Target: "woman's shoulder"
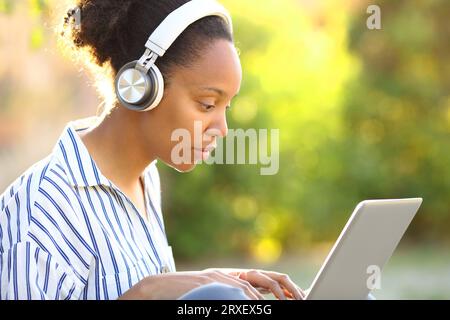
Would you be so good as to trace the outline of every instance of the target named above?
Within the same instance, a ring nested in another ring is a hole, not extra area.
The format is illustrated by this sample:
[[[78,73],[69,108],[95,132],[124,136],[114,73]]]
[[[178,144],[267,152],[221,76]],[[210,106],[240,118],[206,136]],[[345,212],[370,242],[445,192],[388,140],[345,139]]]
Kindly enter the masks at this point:
[[[5,231],[0,238],[0,249],[5,250],[22,241],[30,241],[30,233],[41,234],[46,233],[45,237],[36,237],[35,242],[40,243],[45,238],[59,238],[58,232],[63,232],[67,233],[66,237],[70,237],[70,230],[78,230],[76,237],[82,232],[76,208],[77,198],[75,190],[70,185],[68,176],[56,157],[51,154],[32,165],[9,186],[0,196],[0,228]],[[47,231],[51,229],[59,231],[55,233]]]
[[[63,287],[73,284],[80,288],[86,283],[91,262],[95,252],[85,229],[81,223],[73,206],[75,197],[71,196],[74,192],[69,183],[69,179],[63,167],[55,156],[51,154],[32,165],[13,182],[7,188],[0,197],[0,255],[13,261],[12,269],[17,268],[24,270],[25,266],[30,269],[36,274],[41,271],[46,272],[50,271],[62,277],[60,283],[65,279]],[[19,282],[24,280],[24,275],[19,272],[17,278]],[[38,285],[38,282],[32,284]]]
[[[45,174],[51,161],[51,154],[37,162],[32,165],[27,169],[7,187],[4,191],[0,196],[0,206],[1,212],[5,211],[8,207],[11,201],[19,201],[23,198],[28,198],[28,201],[33,196],[38,188],[40,181]]]
[[[37,201],[42,204],[46,202],[50,203],[55,202],[58,197],[58,193],[68,193],[69,187],[67,175],[52,153],[48,156],[33,164],[8,186],[0,196],[0,222],[2,222],[6,216],[7,220],[15,221],[20,219],[23,225],[26,225],[25,221],[29,221],[35,210],[35,205]],[[45,199],[47,194],[47,201]]]

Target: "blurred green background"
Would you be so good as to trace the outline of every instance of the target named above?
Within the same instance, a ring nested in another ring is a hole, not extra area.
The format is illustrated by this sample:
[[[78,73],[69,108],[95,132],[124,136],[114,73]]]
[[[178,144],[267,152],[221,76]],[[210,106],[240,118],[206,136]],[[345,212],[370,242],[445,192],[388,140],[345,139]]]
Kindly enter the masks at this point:
[[[236,45],[239,49],[243,68],[243,84],[229,115],[229,127],[280,129],[280,167],[277,175],[260,176],[260,165],[203,165],[186,174],[177,173],[160,162],[166,228],[179,270],[210,267],[229,266],[272,269],[288,273],[303,287],[308,287],[356,204],[365,199],[409,197],[423,196],[424,203],[383,273],[382,289],[374,294],[380,298],[450,298],[450,2],[445,0],[362,1],[264,0],[222,0],[234,18]],[[88,74],[58,49],[54,26],[62,21],[61,10],[66,10],[67,1],[47,0],[0,0],[0,187],[2,191],[26,168],[49,153],[66,123],[74,119],[94,115],[101,100]],[[382,30],[369,30],[365,24],[369,14],[365,11],[371,3],[381,7]]]

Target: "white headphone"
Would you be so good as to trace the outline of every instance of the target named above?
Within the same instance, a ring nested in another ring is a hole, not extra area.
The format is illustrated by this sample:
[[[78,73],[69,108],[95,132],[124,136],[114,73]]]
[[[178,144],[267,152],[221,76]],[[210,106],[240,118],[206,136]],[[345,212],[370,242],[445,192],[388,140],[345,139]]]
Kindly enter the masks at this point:
[[[146,50],[140,59],[125,64],[119,71],[115,80],[115,89],[118,100],[122,105],[131,110],[138,111],[148,111],[156,107],[160,102],[163,96],[164,88],[164,82],[162,74],[155,64],[157,58],[162,56],[181,33],[191,24],[200,19],[207,16],[219,16],[225,21],[232,34],[232,21],[228,12],[224,7],[214,0],[191,0],[170,13],[154,31],[150,36],[145,44]]]

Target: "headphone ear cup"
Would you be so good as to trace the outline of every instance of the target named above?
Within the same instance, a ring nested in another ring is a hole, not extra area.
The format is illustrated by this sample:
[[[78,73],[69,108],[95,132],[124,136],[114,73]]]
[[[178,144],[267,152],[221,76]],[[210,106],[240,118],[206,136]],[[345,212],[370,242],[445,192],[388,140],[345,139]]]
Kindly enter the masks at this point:
[[[154,64],[153,64],[149,71],[150,76],[154,85],[153,86],[154,91],[153,92],[151,96],[142,105],[143,110],[141,111],[148,111],[153,109],[158,106],[162,99],[164,92],[164,80],[163,76],[158,67]]]
[[[134,111],[147,111],[152,109],[157,106],[162,98],[164,89],[164,83],[162,75],[156,65],[152,65],[147,74],[135,68],[138,61],[136,60],[124,65],[119,71],[115,79],[115,90],[117,98],[122,105],[127,108]]]

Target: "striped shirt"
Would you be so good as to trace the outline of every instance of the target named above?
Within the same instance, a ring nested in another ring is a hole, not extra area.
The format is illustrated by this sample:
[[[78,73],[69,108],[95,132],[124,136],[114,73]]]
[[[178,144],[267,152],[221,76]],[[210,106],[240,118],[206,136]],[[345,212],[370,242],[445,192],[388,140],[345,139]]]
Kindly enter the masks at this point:
[[[161,209],[161,198],[159,177],[155,161],[146,168],[141,176],[144,186],[147,217],[139,213],[136,207],[124,193],[102,174],[88,152],[77,132],[88,129],[95,117],[69,122],[50,155],[33,165],[6,189],[0,197],[0,299],[115,299],[146,276],[175,271],[175,266],[171,250],[166,237]]]

